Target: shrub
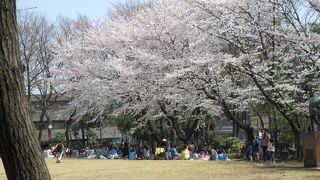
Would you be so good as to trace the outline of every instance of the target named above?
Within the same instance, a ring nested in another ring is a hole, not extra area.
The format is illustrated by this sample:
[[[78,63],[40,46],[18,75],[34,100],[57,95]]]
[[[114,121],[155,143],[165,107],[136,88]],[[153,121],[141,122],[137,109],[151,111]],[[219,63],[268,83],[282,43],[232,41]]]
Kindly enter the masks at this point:
[[[229,137],[226,135],[216,135],[216,137],[214,139],[212,145],[213,143],[214,147],[218,147],[224,149],[228,153],[228,157],[231,158],[240,158],[243,156],[241,152],[242,148],[245,147],[245,143],[240,139],[237,137]]]
[[[226,135],[217,135],[211,138],[212,144],[213,145],[215,146],[213,147],[220,147],[225,148],[226,143],[226,139],[229,137]]]
[[[65,142],[65,134],[61,132],[58,132],[54,134],[53,142],[56,143],[60,142],[58,141]]]
[[[225,149],[229,150],[230,153],[241,154],[241,149],[246,145],[237,137],[228,137],[225,141]]]

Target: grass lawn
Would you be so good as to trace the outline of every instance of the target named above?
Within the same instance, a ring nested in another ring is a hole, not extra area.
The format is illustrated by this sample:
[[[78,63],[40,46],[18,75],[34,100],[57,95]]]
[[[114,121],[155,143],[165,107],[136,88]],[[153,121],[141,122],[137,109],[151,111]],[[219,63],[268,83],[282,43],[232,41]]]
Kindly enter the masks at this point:
[[[72,180],[105,179],[179,179],[225,179],[227,180],[234,179],[288,179],[293,180],[320,179],[320,168],[303,168],[303,164],[299,163],[280,163],[273,165],[266,163],[262,163],[258,164],[241,161],[231,161],[227,162],[221,161],[204,161],[198,160],[190,161],[176,160],[172,161],[158,160],[100,160],[74,159],[70,159],[64,158],[61,164],[55,163],[55,159],[47,159],[46,161],[53,180],[64,179]],[[0,179],[6,179],[6,176],[1,162],[0,167]]]

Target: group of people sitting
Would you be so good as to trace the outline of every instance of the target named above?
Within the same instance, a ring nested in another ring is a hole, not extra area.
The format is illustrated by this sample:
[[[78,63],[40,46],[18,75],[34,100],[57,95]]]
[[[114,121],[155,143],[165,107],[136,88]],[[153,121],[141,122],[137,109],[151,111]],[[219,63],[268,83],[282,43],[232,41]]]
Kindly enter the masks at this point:
[[[228,160],[230,159],[226,156],[224,151],[220,151],[219,149],[214,149],[213,145],[211,145],[209,149],[196,150],[194,145],[192,144],[184,145],[183,149],[179,154],[176,148],[176,144],[171,146],[169,142],[168,144],[165,139],[163,139],[159,147],[157,147],[155,151],[155,155],[154,159],[173,160],[177,159],[186,160]]]
[[[64,156],[74,157],[78,157],[90,159],[119,159],[142,160],[150,159],[161,160],[175,160],[179,159],[184,160],[229,160],[224,151],[220,151],[219,149],[215,149],[212,145],[208,148],[203,150],[196,150],[193,144],[185,145],[180,154],[177,149],[176,145],[172,145],[164,139],[159,143],[159,146],[152,151],[152,150],[149,146],[140,144],[134,145],[130,145],[127,143],[123,143],[122,146],[117,149],[112,144],[107,147],[102,146],[99,148],[91,148],[87,147],[79,151],[77,150],[71,150],[65,149]],[[47,149],[43,151],[45,157],[50,158],[55,156],[51,153],[51,149]]]
[[[66,154],[67,156],[74,157],[78,157],[90,159],[118,159],[119,157],[119,155],[117,149],[112,146],[114,145],[109,145],[107,148],[103,146],[102,146],[99,148],[91,148],[87,147],[83,149],[79,152],[78,150],[73,150],[69,153],[71,154]]]

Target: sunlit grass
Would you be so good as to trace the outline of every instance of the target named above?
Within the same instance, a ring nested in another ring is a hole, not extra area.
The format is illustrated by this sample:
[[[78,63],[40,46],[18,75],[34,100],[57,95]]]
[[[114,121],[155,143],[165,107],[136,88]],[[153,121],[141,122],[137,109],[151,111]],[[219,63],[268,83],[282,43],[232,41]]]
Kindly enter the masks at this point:
[[[299,163],[280,163],[273,165],[266,163],[257,164],[241,161],[232,161],[228,162],[220,161],[202,161],[198,160],[190,161],[176,160],[172,161],[158,160],[98,160],[76,159],[70,159],[64,158],[61,164],[55,163],[55,159],[48,159],[46,160],[52,179],[84,180],[91,179],[164,179],[248,179],[320,179],[320,169],[316,168],[303,168],[303,164]],[[4,167],[0,166],[0,179],[5,179]]]

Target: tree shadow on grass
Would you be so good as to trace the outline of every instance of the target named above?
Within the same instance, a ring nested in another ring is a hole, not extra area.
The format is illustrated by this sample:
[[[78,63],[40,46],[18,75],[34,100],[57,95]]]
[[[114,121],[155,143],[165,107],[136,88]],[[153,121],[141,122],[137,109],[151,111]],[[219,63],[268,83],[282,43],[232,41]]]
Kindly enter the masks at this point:
[[[316,172],[320,172],[320,167],[304,167],[300,165],[295,165],[279,164],[270,164],[266,165],[260,166],[261,169],[267,169],[281,171],[299,171]]]

